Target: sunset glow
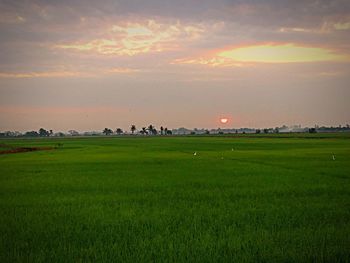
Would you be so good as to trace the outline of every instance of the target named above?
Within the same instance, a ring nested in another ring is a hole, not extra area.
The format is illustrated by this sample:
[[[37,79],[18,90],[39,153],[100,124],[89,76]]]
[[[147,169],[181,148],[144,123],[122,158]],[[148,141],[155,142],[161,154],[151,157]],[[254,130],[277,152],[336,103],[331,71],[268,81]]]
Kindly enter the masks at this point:
[[[350,61],[350,56],[338,53],[327,49],[315,47],[305,47],[290,43],[288,44],[266,44],[224,49],[220,51],[212,51],[197,57],[183,58],[174,60],[173,64],[203,65],[213,67],[249,67],[257,63],[297,63],[314,62],[337,61]]]
[[[131,122],[140,128],[151,123],[157,127],[167,124],[168,128],[183,127],[214,128],[220,125],[234,127],[275,127],[281,125],[336,125],[349,123],[350,71],[350,1],[286,1],[282,4],[276,0],[261,1],[211,0],[196,1],[192,0],[178,2],[169,0],[99,1],[20,1],[0,1],[0,130],[18,130],[37,129],[43,126],[61,130],[82,129],[100,130],[102,126],[120,126],[126,130]],[[75,114],[59,115],[57,109],[74,109],[91,109],[85,117]],[[33,108],[39,108],[46,113],[24,114],[26,107],[30,113]],[[123,114],[110,110],[116,108],[124,108]],[[103,118],[99,114],[101,108],[105,109]]]
[[[334,61],[345,59],[341,56],[333,53],[329,50],[321,48],[313,47],[306,47],[298,46],[294,44],[282,44],[274,45],[268,44],[266,45],[261,45],[242,47],[224,51],[218,53],[217,56],[231,59],[235,61],[244,62],[254,62],[277,63],[300,62]]]

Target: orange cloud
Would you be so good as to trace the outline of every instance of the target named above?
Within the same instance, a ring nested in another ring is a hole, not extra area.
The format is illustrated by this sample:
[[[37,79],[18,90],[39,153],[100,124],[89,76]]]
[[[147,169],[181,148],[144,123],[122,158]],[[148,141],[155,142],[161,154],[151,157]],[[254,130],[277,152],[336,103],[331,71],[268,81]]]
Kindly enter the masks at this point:
[[[291,43],[283,43],[281,44],[263,44],[243,46],[210,52],[211,55],[205,55],[200,57],[192,58],[178,59],[173,62],[175,64],[195,64],[212,66],[216,67],[220,66],[225,67],[237,67],[248,66],[257,63],[285,63],[308,62],[335,61],[347,61],[350,59],[349,55],[338,54],[326,48],[301,46]]]
[[[279,32],[284,33],[294,32],[295,33],[301,33],[322,34],[328,34],[334,32],[332,31],[346,30],[350,30],[350,19],[347,15],[347,17],[335,17],[327,18],[327,19],[323,21],[322,25],[315,27],[310,27],[306,28],[302,27],[282,27],[278,29]]]
[[[337,30],[350,30],[350,22],[345,22],[343,23],[338,23],[334,24],[334,28]]]
[[[301,32],[305,33],[309,32],[313,32],[315,30],[305,28],[297,27],[281,27],[279,30],[279,32]]]
[[[96,77],[105,75],[110,74],[127,74],[139,72],[140,70],[136,69],[120,67],[116,67],[116,68],[93,70],[81,72],[81,71],[63,71],[41,72],[10,72],[12,73],[6,72],[0,72],[0,78],[53,78],[76,77]]]
[[[213,57],[205,57],[191,58],[177,59],[172,62],[172,64],[193,64],[209,66],[214,67],[223,67],[221,66],[228,67],[240,67],[249,66],[249,64],[247,63],[241,63],[228,58],[227,58],[215,56]]]
[[[126,74],[139,72],[141,70],[129,68],[122,68],[118,67],[116,68],[112,68],[106,71],[107,74]]]
[[[56,45],[55,48],[79,51],[92,52],[106,55],[131,56],[144,53],[153,52],[161,52],[167,50],[171,50],[179,47],[179,40],[184,41],[190,41],[196,39],[203,33],[204,29],[199,26],[187,25],[183,25],[179,23],[173,24],[164,24],[158,23],[153,20],[148,20],[142,23],[135,23],[129,22],[117,25],[113,25],[107,33],[109,37],[100,38],[85,42],[81,42]]]
[[[226,50],[222,51],[217,54],[220,57],[228,58],[232,59],[236,61],[247,62],[279,63],[298,62],[308,62],[331,61],[337,61],[345,59],[342,55],[335,54],[330,50],[317,47],[311,47],[299,46],[295,44],[289,43],[287,44],[266,44],[242,47],[231,49]]]
[[[0,72],[0,78],[41,78],[60,77],[74,77],[82,75],[78,72],[75,72],[63,71],[61,72],[38,72],[18,73],[8,73]]]

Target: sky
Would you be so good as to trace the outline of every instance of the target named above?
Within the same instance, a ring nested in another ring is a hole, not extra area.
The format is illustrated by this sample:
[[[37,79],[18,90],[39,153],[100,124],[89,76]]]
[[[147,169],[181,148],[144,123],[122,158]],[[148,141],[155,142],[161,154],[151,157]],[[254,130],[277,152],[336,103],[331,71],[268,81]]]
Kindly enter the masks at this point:
[[[244,127],[259,128],[292,125],[312,126],[317,125],[339,126],[350,123],[350,0],[323,1],[309,0],[255,0],[113,0],[96,1],[90,0],[46,0],[24,1],[0,0],[0,131],[11,130],[23,131],[36,130],[42,127],[56,131],[100,131],[105,127],[129,130],[132,123],[139,128],[151,125],[173,128],[233,128]],[[220,123],[220,118],[229,118],[226,124]]]

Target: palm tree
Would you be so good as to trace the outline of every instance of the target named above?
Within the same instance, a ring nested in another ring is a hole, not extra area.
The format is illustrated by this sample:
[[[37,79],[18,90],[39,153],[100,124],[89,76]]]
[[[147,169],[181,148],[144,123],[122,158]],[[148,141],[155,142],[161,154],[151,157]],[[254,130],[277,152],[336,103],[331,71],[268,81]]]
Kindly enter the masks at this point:
[[[136,126],[135,125],[131,125],[131,131],[133,135],[135,131],[136,130]]]
[[[123,133],[123,130],[121,128],[117,128],[116,131],[117,134],[119,135]]]
[[[160,128],[161,135],[163,135],[164,129],[162,125]]]
[[[144,134],[148,134],[147,129],[146,131],[146,127],[142,127],[142,130],[139,132],[144,135]]]
[[[154,134],[154,126],[152,124],[148,126],[148,130],[150,134]]]
[[[45,130],[44,128],[40,128],[39,132],[38,132],[40,136],[46,137],[44,136],[49,136],[50,132],[49,134],[49,131]]]
[[[166,126],[164,129],[164,134],[167,135],[168,133],[168,128]]]
[[[103,134],[108,135],[112,134],[113,132],[111,129],[107,128],[105,128],[102,132]]]

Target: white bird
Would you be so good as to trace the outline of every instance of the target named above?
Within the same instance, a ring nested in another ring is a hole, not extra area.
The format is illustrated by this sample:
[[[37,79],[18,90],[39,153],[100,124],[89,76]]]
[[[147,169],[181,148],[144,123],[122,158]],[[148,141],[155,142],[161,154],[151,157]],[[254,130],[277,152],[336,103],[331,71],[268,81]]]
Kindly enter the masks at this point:
[[[335,160],[335,155],[332,155],[332,158],[334,162]]]
[[[232,148],[231,151],[234,151],[234,148]]]
[[[197,152],[193,152],[195,153],[192,155],[196,156],[197,154]]]

